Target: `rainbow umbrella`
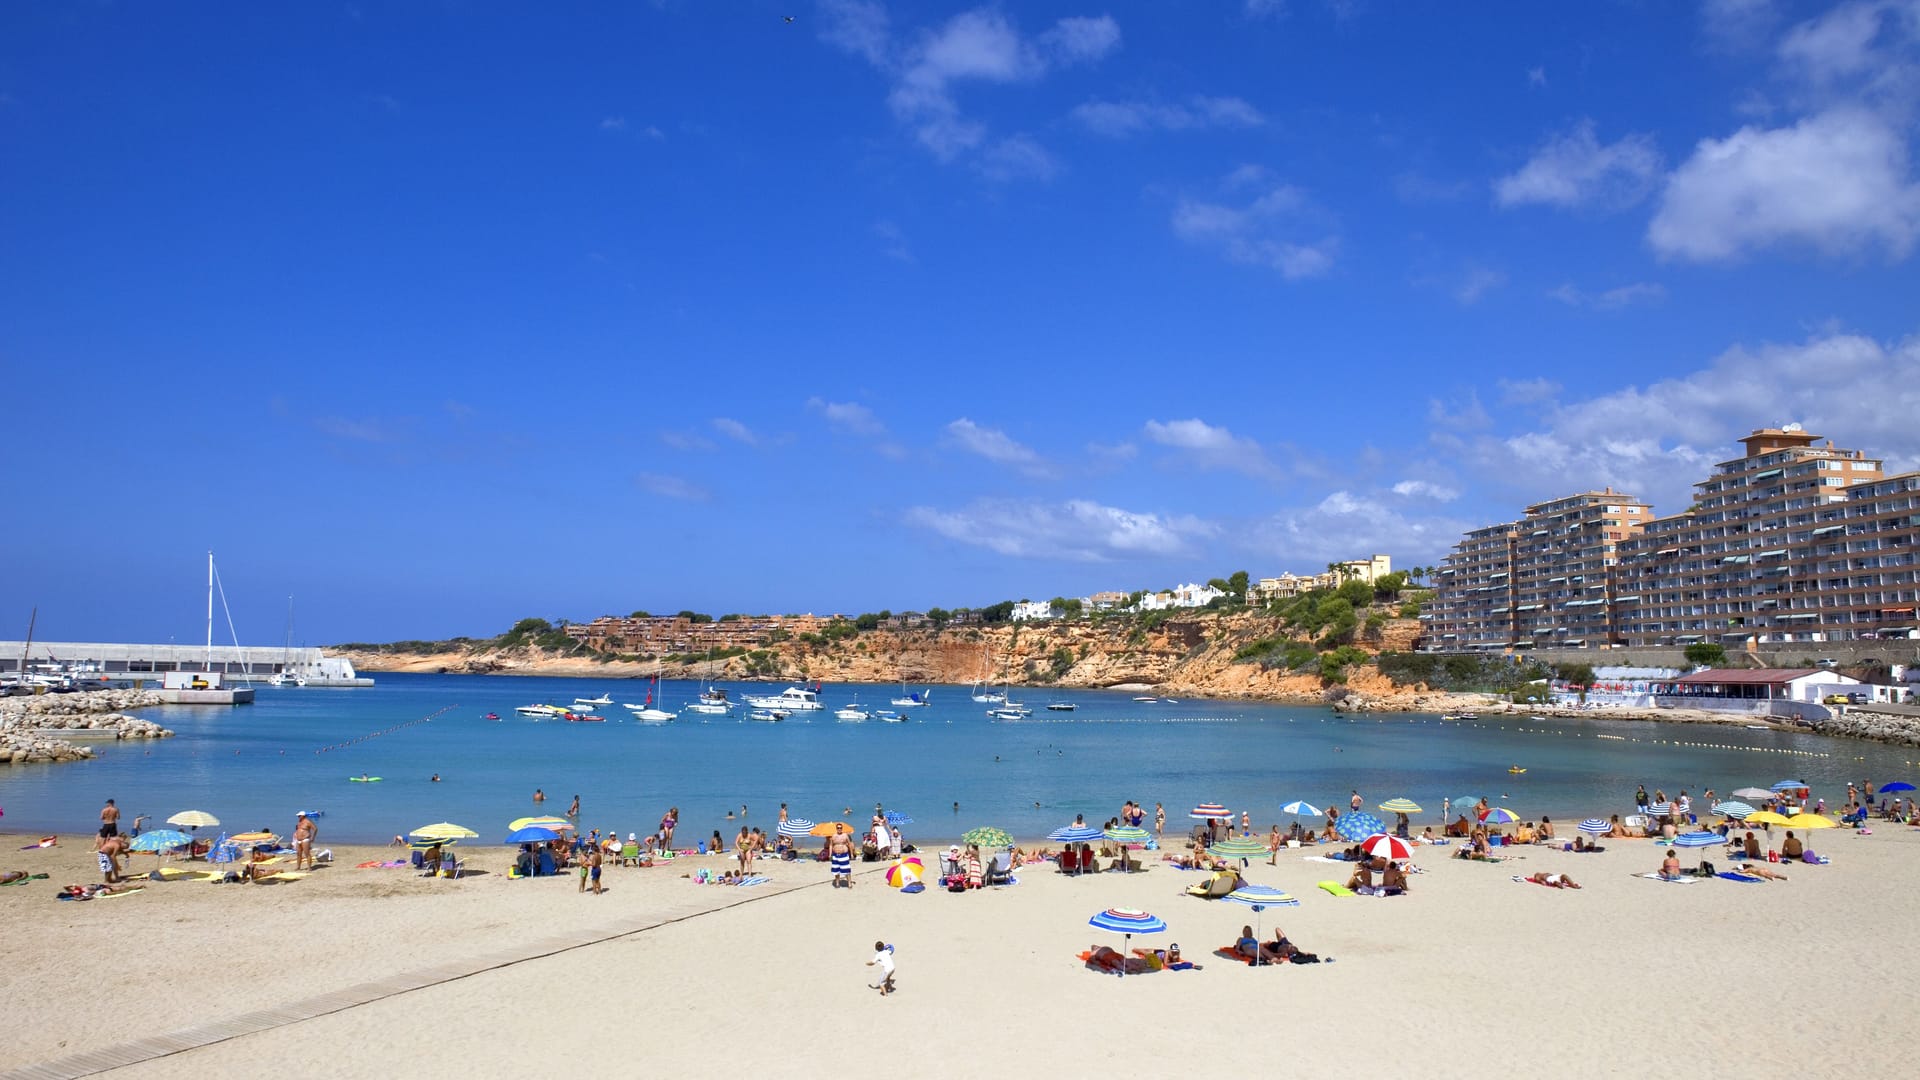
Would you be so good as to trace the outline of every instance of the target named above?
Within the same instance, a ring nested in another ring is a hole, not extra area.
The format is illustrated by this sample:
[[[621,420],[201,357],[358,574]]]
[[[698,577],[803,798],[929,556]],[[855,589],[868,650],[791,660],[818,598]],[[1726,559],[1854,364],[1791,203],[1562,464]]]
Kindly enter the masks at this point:
[[[1255,941],[1259,940],[1262,930],[1260,917],[1267,907],[1276,906],[1298,907],[1299,901],[1286,892],[1270,886],[1248,884],[1228,894],[1224,899],[1230,902],[1244,904],[1252,907],[1255,913]],[[1264,963],[1262,951],[1256,948],[1255,965]]]
[[[1520,817],[1505,807],[1492,807],[1481,821],[1485,824],[1510,824],[1518,821]]]
[[[509,831],[516,831],[524,828],[535,827],[548,829],[557,832],[573,831],[577,827],[565,818],[547,815],[517,818],[508,824]]]
[[[888,885],[897,889],[920,882],[924,876],[925,870],[922,860],[917,857],[910,856],[899,860],[889,866],[885,872],[885,880]]]
[[[1203,820],[1231,818],[1232,814],[1230,810],[1222,804],[1214,803],[1201,803],[1189,811],[1189,818]]]

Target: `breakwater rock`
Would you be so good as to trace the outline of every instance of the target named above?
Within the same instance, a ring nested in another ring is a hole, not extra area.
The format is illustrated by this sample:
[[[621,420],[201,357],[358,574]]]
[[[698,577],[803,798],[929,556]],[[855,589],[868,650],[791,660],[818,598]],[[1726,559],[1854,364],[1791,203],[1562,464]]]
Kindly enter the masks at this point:
[[[1844,714],[1818,724],[1817,729],[1821,734],[1841,735],[1901,745],[1920,746],[1920,717],[1854,709],[1846,709]]]
[[[147,691],[107,691],[74,694],[46,695],[0,699],[0,764],[29,764],[83,760],[95,756],[91,748],[71,740],[78,738],[146,739],[170,737],[175,733],[153,722],[124,714],[116,710],[159,705],[159,696]]]

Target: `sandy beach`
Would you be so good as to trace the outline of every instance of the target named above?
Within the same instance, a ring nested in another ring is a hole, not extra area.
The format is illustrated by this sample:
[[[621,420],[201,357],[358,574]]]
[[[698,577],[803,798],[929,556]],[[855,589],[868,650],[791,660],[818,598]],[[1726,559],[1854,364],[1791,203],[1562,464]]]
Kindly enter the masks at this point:
[[[1348,1071],[1359,1054],[1369,1074],[1602,1076],[1668,1070],[1677,1059],[1704,1076],[1746,1074],[1752,1061],[1820,1077],[1887,1060],[1909,1043],[1898,981],[1920,958],[1903,900],[1920,882],[1920,829],[1881,824],[1870,836],[1824,830],[1812,842],[1833,864],[1780,866],[1788,882],[1668,884],[1632,876],[1656,868],[1664,850],[1645,840],[1614,841],[1599,855],[1525,846],[1510,863],[1470,864],[1423,849],[1408,897],[1332,897],[1314,887],[1348,872],[1294,851],[1246,870],[1248,881],[1288,889],[1300,902],[1260,917],[1332,964],[1252,968],[1211,954],[1255,916],[1249,907],[1181,896],[1200,876],[1148,858],[1143,873],[1068,877],[1041,865],[1020,870],[1017,885],[961,895],[896,893],[865,863],[853,890],[829,889],[823,864],[758,862],[771,882],[748,889],[695,884],[681,875],[720,858],[607,870],[605,896],[580,895],[574,877],[509,881],[507,848],[469,848],[474,873],[457,882],[353,865],[391,852],[335,847],[336,863],[301,881],[270,885],[151,884],[140,894],[82,902],[55,901],[57,885],[98,879],[84,836],[47,850],[13,851],[33,838],[10,838],[3,866],[52,876],[0,890],[9,960],[11,1035],[0,1049],[0,1069],[66,1063],[55,1075],[87,1075],[85,1052],[269,1009],[244,1034],[173,1053],[149,1045],[117,1077],[227,1076],[268,1066],[327,1076],[505,1076],[525,1073],[529,1053],[605,1070],[748,1070],[784,1076],[1037,1074],[1174,1076],[1225,1053],[1308,1071]],[[1144,944],[1179,944],[1198,969],[1121,978],[1089,972],[1074,954],[1118,939],[1086,924],[1109,906],[1144,907],[1170,926]],[[895,945],[899,991],[886,999],[869,989],[874,939]],[[1558,891],[1512,879],[1538,871],[1571,873],[1586,888]]]

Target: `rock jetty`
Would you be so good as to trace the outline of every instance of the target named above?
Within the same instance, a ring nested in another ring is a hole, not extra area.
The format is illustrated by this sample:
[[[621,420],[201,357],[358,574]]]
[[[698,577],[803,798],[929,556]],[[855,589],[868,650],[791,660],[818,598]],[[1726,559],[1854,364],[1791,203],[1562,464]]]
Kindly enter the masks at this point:
[[[160,704],[159,696],[149,691],[110,690],[79,693],[0,698],[0,764],[31,764],[92,759],[93,749],[60,736],[61,732],[73,732],[73,738],[145,739],[171,737],[175,732],[149,721],[127,715],[118,710],[149,707]]]

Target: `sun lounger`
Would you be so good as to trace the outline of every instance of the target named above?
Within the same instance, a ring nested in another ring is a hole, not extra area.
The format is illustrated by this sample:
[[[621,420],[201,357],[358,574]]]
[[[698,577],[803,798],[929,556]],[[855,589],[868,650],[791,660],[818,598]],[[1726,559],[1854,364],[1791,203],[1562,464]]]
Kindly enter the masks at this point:
[[[1004,885],[1011,884],[1012,852],[1000,852],[993,856],[984,872],[984,880],[987,885]]]
[[[1077,872],[1079,865],[1077,851],[1069,848],[1060,853],[1056,861],[1059,872],[1064,873],[1072,873]]]
[[[1235,874],[1217,872],[1213,878],[1206,882],[1189,887],[1186,891],[1186,895],[1209,900],[1219,899],[1226,896],[1235,889]]]

